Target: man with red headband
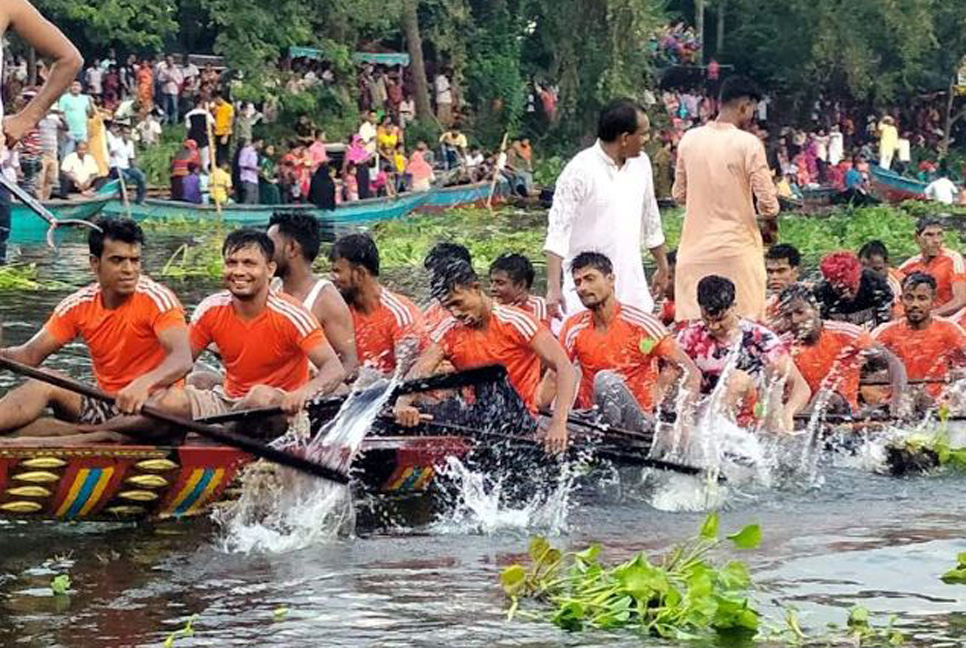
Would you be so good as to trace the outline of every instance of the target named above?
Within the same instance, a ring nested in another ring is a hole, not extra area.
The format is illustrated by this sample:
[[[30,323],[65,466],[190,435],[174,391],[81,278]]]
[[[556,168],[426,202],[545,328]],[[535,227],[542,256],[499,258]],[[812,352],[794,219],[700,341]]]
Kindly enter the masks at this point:
[[[869,328],[874,328],[890,320],[892,312],[893,295],[887,279],[869,269],[865,269],[857,256],[853,253],[843,251],[827,255],[819,265],[824,280],[816,287],[815,295],[820,307],[822,319],[844,321]]]
[[[944,246],[944,222],[936,217],[927,216],[919,219],[916,224],[916,240],[921,253],[908,259],[899,269],[904,277],[916,272],[923,272],[932,276],[937,283],[934,316],[947,317],[966,307],[966,263],[960,254]]]

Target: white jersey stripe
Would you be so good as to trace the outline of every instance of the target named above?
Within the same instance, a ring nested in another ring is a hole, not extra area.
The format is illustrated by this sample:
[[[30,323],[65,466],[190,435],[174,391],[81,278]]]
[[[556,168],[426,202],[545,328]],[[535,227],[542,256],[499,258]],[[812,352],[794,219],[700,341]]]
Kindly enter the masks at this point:
[[[211,295],[200,302],[192,314],[191,321],[193,323],[200,321],[207,311],[221,306],[230,305],[232,298],[230,292],[226,290]]]
[[[268,307],[283,315],[292,323],[303,337],[309,335],[315,328],[304,312],[292,307],[292,305],[276,299],[269,299]]]
[[[294,304],[276,296],[272,296],[269,301],[288,311],[294,316],[300,318],[304,325],[310,330],[316,328],[318,324],[314,316],[308,310],[298,305]]]
[[[512,325],[520,331],[520,333],[527,337],[531,337],[536,334],[537,328],[529,318],[524,314],[512,311],[513,309],[496,306],[493,313],[501,320]]]
[[[406,305],[394,295],[384,288],[381,295],[381,303],[391,310],[399,326],[404,327],[411,325],[413,322],[413,317]]]
[[[431,342],[439,343],[446,334],[458,324],[458,322],[455,318],[450,316],[440,322],[430,335]]]

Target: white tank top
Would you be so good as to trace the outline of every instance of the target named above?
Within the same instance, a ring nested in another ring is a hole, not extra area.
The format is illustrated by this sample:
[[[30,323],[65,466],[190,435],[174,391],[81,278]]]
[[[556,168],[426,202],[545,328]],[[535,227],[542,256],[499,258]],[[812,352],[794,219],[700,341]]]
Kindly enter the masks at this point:
[[[303,306],[311,312],[318,297],[325,288],[329,285],[331,285],[331,281],[324,279],[317,279],[316,282],[303,301]]]

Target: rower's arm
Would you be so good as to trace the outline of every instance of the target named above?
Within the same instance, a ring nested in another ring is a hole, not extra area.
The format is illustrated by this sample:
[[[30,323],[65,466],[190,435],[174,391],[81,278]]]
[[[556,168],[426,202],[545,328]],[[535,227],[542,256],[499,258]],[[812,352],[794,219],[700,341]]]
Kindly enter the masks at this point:
[[[314,378],[302,388],[309,398],[319,394],[327,394],[331,393],[340,386],[345,378],[344,368],[332,346],[326,342],[316,346],[309,355],[309,360],[319,369]]]
[[[151,390],[160,387],[166,387],[185,377],[191,370],[194,362],[190,347],[187,328],[181,327],[172,327],[158,332],[158,339],[165,352],[165,358],[159,366],[139,379],[145,382]]]
[[[811,396],[811,390],[789,354],[784,354],[774,361],[772,370],[776,376],[785,379],[787,385],[791,387],[788,397],[783,406],[784,420],[786,431],[793,431],[793,417],[804,409],[809,403]]]
[[[407,375],[408,380],[420,379],[434,374],[445,358],[445,351],[439,343],[432,343],[419,357]],[[420,415],[413,405],[416,395],[408,394],[399,397],[394,406],[394,412],[397,424],[406,427],[413,427],[419,424]]]
[[[951,316],[966,307],[966,281],[957,281],[952,284],[952,298],[945,304],[937,308],[933,311],[933,315],[943,317]]]
[[[686,353],[677,342],[672,340],[672,343],[665,357],[671,363],[675,365],[684,372],[683,384],[688,393],[688,403],[696,403],[700,395],[701,379],[701,372],[690,356]]]
[[[547,434],[546,444],[551,452],[560,452],[566,449],[567,441],[567,421],[575,399],[577,390],[577,374],[564,349],[548,329],[540,329],[529,343],[544,365],[554,372],[555,380],[554,400],[555,404]],[[549,406],[551,404],[538,402],[537,407]]]
[[[876,358],[886,361],[888,369],[891,387],[891,392],[890,413],[894,416],[900,414],[902,395],[907,393],[908,378],[905,366],[897,356],[883,346],[877,345],[867,351],[869,359]]]
[[[313,311],[322,326],[325,336],[335,351],[339,358],[346,376],[351,379],[356,375],[358,367],[358,360],[353,323],[351,313],[343,298],[333,286],[326,286],[314,305]]]
[[[3,357],[29,366],[36,367],[43,363],[46,358],[64,346],[59,342],[45,329],[41,329],[27,342],[19,346],[2,349]]]
[[[82,67],[83,59],[79,52],[57,27],[48,21],[27,0],[8,0],[5,2],[6,22],[5,27],[11,28],[42,56],[53,61],[48,71],[47,79],[39,91],[22,111],[5,119],[4,132],[14,140],[18,140],[44,116],[49,108],[65,91]]]

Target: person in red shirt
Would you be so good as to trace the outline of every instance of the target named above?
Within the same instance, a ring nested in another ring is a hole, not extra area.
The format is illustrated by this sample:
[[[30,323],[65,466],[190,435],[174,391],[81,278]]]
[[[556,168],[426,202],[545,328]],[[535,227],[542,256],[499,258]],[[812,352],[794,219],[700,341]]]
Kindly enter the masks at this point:
[[[483,291],[479,278],[471,266],[462,260],[452,263],[447,273],[434,275],[433,293],[451,314],[431,333],[431,344],[418,359],[410,374],[411,379],[431,375],[444,360],[448,360],[458,371],[495,364],[506,368],[510,384],[532,413],[555,402],[555,408],[544,437],[547,451],[557,453],[566,449],[568,442],[567,421],[576,392],[576,374],[564,350],[548,329],[528,313],[514,307],[497,304]],[[408,427],[418,425],[421,416],[412,396],[404,396],[396,401],[395,412],[397,424]],[[541,362],[557,375],[552,389],[541,390]]]
[[[530,294],[535,277],[535,272],[532,264],[528,258],[520,254],[508,253],[500,256],[492,263],[489,269],[490,293],[496,302],[503,305],[514,306],[526,311],[535,316],[537,320],[549,326],[551,324],[545,298]]]
[[[112,439],[110,435],[73,435],[77,431],[100,429],[109,421],[123,414],[136,414],[153,395],[182,379],[193,367],[182,305],[171,291],[141,274],[141,257],[144,238],[141,228],[131,219],[102,219],[96,222],[101,230],[89,233],[90,266],[96,282],[72,294],[59,303],[43,328],[24,344],[3,349],[3,355],[12,360],[35,367],[78,337],[87,345],[98,387],[117,398],[114,406],[44,383],[32,380],[6,394],[0,402],[0,430],[8,433],[19,430],[25,434],[70,435],[56,440],[58,444]],[[48,407],[62,423],[46,420],[38,422]]]
[[[828,411],[855,413],[859,407],[859,386],[861,369],[866,362],[878,360],[888,365],[893,394],[905,394],[907,381],[904,367],[895,355],[874,341],[867,331],[850,323],[835,321],[823,321],[812,290],[803,284],[795,283],[788,286],[780,293],[778,305],[777,332],[791,337],[790,352],[799,370],[812,392],[811,408],[819,405]],[[892,399],[891,412],[895,415],[899,413],[900,398]]]
[[[208,390],[193,386],[171,388],[161,399],[158,406],[176,415],[200,418],[222,414],[232,410],[279,406],[287,414],[297,413],[314,395],[330,393],[340,385],[344,377],[342,365],[314,316],[293,298],[270,291],[270,281],[275,272],[274,245],[265,233],[251,229],[240,229],[229,233],[223,244],[225,290],[205,298],[193,312],[190,329],[191,354],[195,360],[212,344],[216,346],[225,368],[224,383]],[[310,381],[307,359],[319,369]]]
[[[352,316],[359,363],[388,375],[405,372],[425,344],[426,332],[423,317],[418,308],[406,297],[388,290],[379,283],[380,262],[378,248],[368,234],[351,234],[338,239],[330,251],[331,279],[349,307]]]
[[[461,259],[472,266],[472,259],[469,251],[465,246],[450,242],[441,242],[433,246],[427,254],[423,263],[425,270],[430,274],[430,279],[439,272],[446,272],[450,263]],[[423,310],[423,314],[426,330],[431,331],[450,315],[435,297]]]
[[[659,381],[659,360],[666,361],[665,374],[683,371],[687,388],[696,397],[700,386],[700,371],[657,318],[632,306],[618,303],[615,293],[615,277],[610,259],[594,251],[576,255],[570,266],[577,295],[585,309],[567,319],[559,336],[571,361],[578,365],[581,373],[577,404],[581,409],[597,405],[603,419],[612,425],[639,430],[651,428],[653,423],[649,416],[663,397],[661,386],[672,382],[674,378]]]
[[[904,276],[917,272],[924,272],[931,275],[936,280],[934,315],[941,317],[951,316],[966,306],[966,263],[958,252],[947,249],[944,245],[944,224],[940,219],[928,216],[918,219],[916,225],[916,241],[919,246],[921,253],[908,259],[899,269]]]
[[[953,321],[935,317],[935,301],[937,282],[933,276],[922,272],[914,272],[904,278],[902,286],[902,297],[905,314],[904,319],[892,321],[882,325],[873,331],[873,338],[895,354],[904,363],[909,380],[927,382],[919,405],[930,406],[929,400],[940,399],[944,392],[943,383],[947,381],[951,371],[966,365],[966,331]]]

